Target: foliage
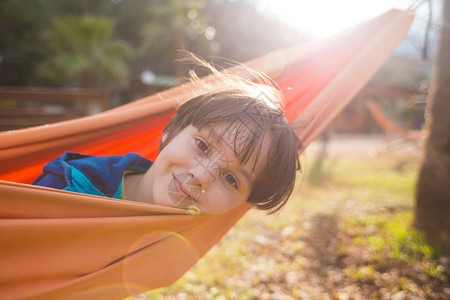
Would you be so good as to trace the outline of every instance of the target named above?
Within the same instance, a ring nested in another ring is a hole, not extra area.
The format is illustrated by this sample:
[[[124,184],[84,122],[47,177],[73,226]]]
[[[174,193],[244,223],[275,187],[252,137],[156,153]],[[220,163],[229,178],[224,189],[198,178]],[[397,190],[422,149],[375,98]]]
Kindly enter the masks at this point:
[[[95,82],[111,82],[125,79],[128,73],[127,65],[123,59],[131,54],[131,49],[125,42],[112,39],[114,25],[112,21],[105,17],[91,16],[84,16],[82,17],[60,17],[55,19],[53,23],[54,28],[46,33],[46,37],[55,55],[40,66],[40,72],[43,76],[51,78],[55,80],[64,80],[71,79],[81,74],[84,87],[93,87]]]
[[[179,77],[183,77],[187,75],[185,68],[181,63],[173,63],[178,56],[177,52],[182,49],[188,49],[200,55],[205,56],[213,54],[213,42],[215,29],[206,22],[203,15],[199,10],[205,6],[205,2],[201,0],[193,0],[185,1],[175,0],[167,1],[159,0],[152,2],[152,5],[147,8],[148,12],[148,20],[141,29],[141,35],[142,41],[139,47],[141,56],[143,60],[152,65],[152,69],[159,72],[174,74]]]
[[[290,27],[273,17],[269,17],[261,13],[254,4],[256,1],[243,0],[239,1],[209,1],[201,11],[207,23],[215,28],[215,55],[242,62],[268,53],[272,51],[296,44],[304,43],[312,39],[310,36],[298,29]]]
[[[47,4],[45,0],[27,1],[18,1],[2,0],[0,6],[0,85],[36,85],[39,81],[34,71],[38,64],[49,57],[48,49],[46,48],[40,33],[50,27],[49,21],[53,16],[54,11]]]
[[[129,71],[127,78],[131,89],[138,82],[142,71],[151,70],[157,74],[174,75],[184,73],[174,62],[179,49],[183,48],[205,57],[213,55],[224,57],[242,62],[282,47],[303,41],[303,35],[274,19],[267,17],[256,9],[253,1],[245,0],[206,1],[198,0],[183,1],[175,0],[167,1],[133,0],[121,1],[99,0],[71,0],[61,1],[45,0],[27,1],[4,0],[0,2],[0,79],[0,85],[13,85],[17,86],[32,85],[77,85],[80,78],[74,75],[87,64],[86,59],[82,59],[77,55],[55,58],[55,45],[58,41],[49,42],[50,34],[43,34],[53,30],[53,19],[67,17],[72,18],[80,18],[84,16],[107,18],[116,26],[108,41],[125,41],[135,54],[124,61]],[[119,64],[105,64],[115,70],[104,70],[102,77],[115,72],[120,78],[124,68]],[[48,62],[46,67],[38,68],[44,61]],[[55,74],[54,70],[65,76],[50,76]],[[76,77],[71,80],[67,80],[71,75]],[[61,69],[61,65],[66,65],[67,69]],[[133,98],[133,92],[126,97]],[[42,74],[49,75],[44,78]]]

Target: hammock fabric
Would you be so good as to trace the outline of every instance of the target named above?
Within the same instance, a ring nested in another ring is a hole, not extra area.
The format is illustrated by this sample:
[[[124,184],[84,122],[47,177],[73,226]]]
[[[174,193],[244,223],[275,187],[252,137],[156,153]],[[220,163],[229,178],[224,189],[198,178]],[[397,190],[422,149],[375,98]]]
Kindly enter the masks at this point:
[[[421,141],[425,139],[425,131],[421,130],[407,130],[399,126],[384,113],[379,106],[372,101],[366,101],[365,104],[376,121],[385,131],[399,137],[404,140],[413,140],[411,141],[421,140]]]
[[[28,185],[41,171],[43,165],[66,150],[99,155],[121,154],[137,152],[152,159],[156,156],[160,133],[179,103],[187,100],[203,88],[203,84],[190,84],[169,90],[94,116],[40,127],[1,133],[0,138],[0,271],[0,299],[30,298],[35,299],[84,298],[99,298],[116,299],[172,284],[193,265],[243,216],[250,206],[245,204],[225,214],[191,216],[181,209],[85,195]],[[413,19],[411,11],[392,10],[376,18],[365,22],[336,36],[285,50],[280,50],[247,63],[249,67],[265,72],[276,81],[286,98],[287,117],[296,127],[296,132],[305,147],[313,140],[356,94],[389,56],[405,35]],[[247,76],[242,68],[236,67],[228,71]],[[203,79],[214,86],[214,76]]]

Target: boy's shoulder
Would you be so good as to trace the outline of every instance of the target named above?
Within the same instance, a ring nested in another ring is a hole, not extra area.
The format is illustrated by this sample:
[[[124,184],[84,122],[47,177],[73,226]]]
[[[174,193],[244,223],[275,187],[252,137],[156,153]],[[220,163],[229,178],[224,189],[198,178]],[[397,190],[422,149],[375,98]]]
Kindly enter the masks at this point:
[[[136,153],[129,153],[124,156],[119,155],[103,156],[97,156],[72,152],[65,152],[64,154],[58,157],[47,164],[43,169],[48,171],[61,168],[68,165],[76,167],[80,171],[90,173],[103,173],[106,171],[130,170],[138,172],[144,172],[151,166],[152,162],[149,160]]]
[[[90,182],[97,189],[107,196],[112,197],[117,191],[118,186],[122,183],[124,171],[130,171],[138,173],[145,173],[150,167],[152,162],[138,154],[134,153],[129,153],[123,156],[118,155],[106,156],[96,156],[72,152],[65,152],[64,154],[51,161],[44,167],[42,177],[51,174],[53,179],[54,177],[64,179],[64,187],[56,187],[63,188],[69,187],[81,178]],[[39,177],[35,183],[39,185]]]
[[[151,165],[151,161],[136,153],[128,153],[123,156],[119,155],[101,156],[96,156],[88,154],[84,154],[73,152],[65,152],[64,154],[49,163],[49,165],[53,163],[57,164],[66,163],[71,165],[93,170],[97,169],[101,171],[101,170],[114,168],[115,169],[131,169],[136,171],[140,171],[148,169]]]

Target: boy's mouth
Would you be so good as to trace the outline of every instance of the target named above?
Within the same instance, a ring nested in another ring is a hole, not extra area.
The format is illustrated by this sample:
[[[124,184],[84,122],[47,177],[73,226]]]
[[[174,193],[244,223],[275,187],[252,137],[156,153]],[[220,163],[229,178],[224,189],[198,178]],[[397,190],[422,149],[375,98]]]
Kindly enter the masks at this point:
[[[194,200],[192,201],[196,201],[190,194],[190,193],[186,187],[185,188],[184,184],[179,181],[177,177],[174,176],[175,182],[175,187],[179,193],[180,193],[185,197]]]
[[[178,207],[186,208],[194,204],[194,203],[198,203],[198,200],[192,195],[191,186],[187,183],[189,178],[187,175],[183,176],[183,174],[179,176],[172,175],[173,177],[169,186],[169,191],[168,195],[173,204]],[[186,180],[181,180],[185,178],[186,176]]]

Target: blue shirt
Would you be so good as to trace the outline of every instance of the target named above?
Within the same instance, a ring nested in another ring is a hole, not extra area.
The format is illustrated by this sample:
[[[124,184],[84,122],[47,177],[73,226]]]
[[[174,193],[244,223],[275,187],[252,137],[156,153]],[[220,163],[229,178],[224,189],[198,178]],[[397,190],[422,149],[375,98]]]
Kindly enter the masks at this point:
[[[135,153],[129,153],[124,156],[95,156],[69,152],[65,152],[64,154],[50,162],[43,168],[43,173],[32,184],[42,186],[88,194],[121,199],[123,194],[123,177],[126,172],[137,173],[145,173],[152,165],[151,161]]]

